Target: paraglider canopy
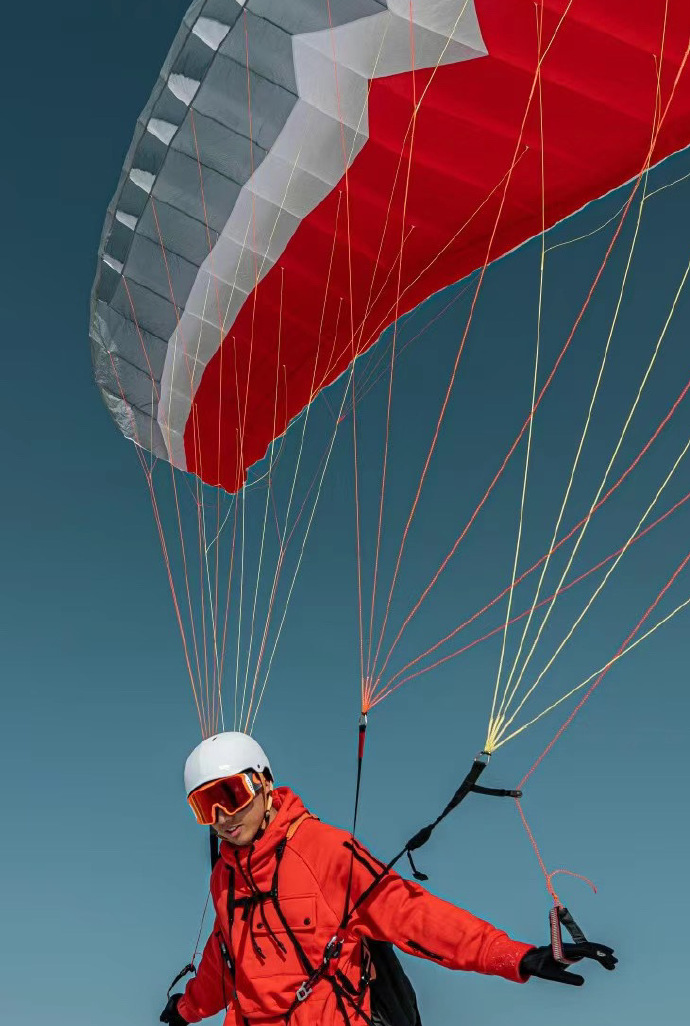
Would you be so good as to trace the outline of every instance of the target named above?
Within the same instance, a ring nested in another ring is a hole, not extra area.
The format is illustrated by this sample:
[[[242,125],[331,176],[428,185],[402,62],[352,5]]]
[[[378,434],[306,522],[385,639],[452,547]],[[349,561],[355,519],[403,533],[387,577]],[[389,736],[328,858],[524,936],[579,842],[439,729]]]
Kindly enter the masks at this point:
[[[92,303],[92,348],[97,381],[117,425],[136,444],[232,493],[241,488],[251,467],[305,406],[375,342],[386,327],[435,291],[486,264],[690,142],[690,80],[682,75],[690,29],[690,7],[662,0],[608,3],[554,0],[536,10],[531,0],[472,0],[463,4],[418,0],[278,3],[196,0],[186,17],[139,123],[104,227]]]

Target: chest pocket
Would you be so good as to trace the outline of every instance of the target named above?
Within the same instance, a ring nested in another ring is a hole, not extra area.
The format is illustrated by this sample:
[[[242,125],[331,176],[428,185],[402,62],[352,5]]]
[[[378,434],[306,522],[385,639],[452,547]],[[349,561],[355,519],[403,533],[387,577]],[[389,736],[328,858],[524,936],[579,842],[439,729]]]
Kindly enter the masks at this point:
[[[311,894],[301,896],[293,895],[277,899],[282,918],[278,915],[272,901],[263,902],[263,908],[257,908],[254,917],[254,931],[258,939],[273,932],[282,939],[288,935],[287,927],[297,935],[314,934],[316,926],[316,896]]]
[[[309,960],[313,960],[316,951],[317,909],[316,895],[312,894],[279,897],[280,916],[270,899],[255,907],[254,914],[236,918],[233,931],[237,954],[238,975],[256,979],[271,976],[286,976],[303,979],[305,971],[291,935],[303,950]]]

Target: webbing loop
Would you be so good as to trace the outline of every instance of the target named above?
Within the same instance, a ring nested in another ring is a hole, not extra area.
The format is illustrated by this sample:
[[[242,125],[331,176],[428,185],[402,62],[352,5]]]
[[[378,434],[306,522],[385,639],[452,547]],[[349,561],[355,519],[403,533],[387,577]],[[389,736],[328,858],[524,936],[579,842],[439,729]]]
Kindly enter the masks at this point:
[[[196,967],[193,962],[190,962],[174,977],[167,991],[167,997],[171,998],[171,992],[178,982],[188,975],[196,973]]]
[[[567,958],[564,953],[561,925],[568,931],[574,943],[587,943],[587,938],[570,913],[564,906],[556,905],[549,911],[549,922],[552,953],[555,961],[566,966],[574,964],[575,960]]]

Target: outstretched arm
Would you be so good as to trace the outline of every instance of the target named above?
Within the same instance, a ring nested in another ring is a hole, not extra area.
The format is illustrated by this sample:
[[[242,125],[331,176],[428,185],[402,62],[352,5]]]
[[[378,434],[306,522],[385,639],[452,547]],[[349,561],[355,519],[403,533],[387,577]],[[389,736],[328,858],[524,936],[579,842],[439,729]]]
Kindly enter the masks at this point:
[[[376,939],[389,940],[405,952],[426,958],[453,969],[496,975],[518,982],[525,982],[518,965],[532,946],[511,939],[506,933],[474,915],[431,894],[417,883],[408,881],[393,873],[384,878],[357,914],[365,930]]]
[[[534,946],[513,940],[507,934],[469,912],[455,906],[431,894],[417,883],[405,880],[394,872],[388,872],[359,907],[350,921],[350,930],[375,939],[388,941],[407,953],[423,957],[450,968],[500,976],[516,982],[526,982],[519,969],[521,959]],[[349,908],[357,902],[383,867],[355,840],[354,858],[346,847],[341,847],[338,857],[324,860],[322,879],[332,878],[327,886],[331,894],[345,894],[350,867],[352,862],[352,879]]]
[[[552,945],[537,947],[513,940],[506,933],[468,912],[432,895],[417,883],[407,881],[390,871],[378,883],[354,914],[351,926],[374,939],[390,941],[406,952],[426,958],[448,967],[501,976],[516,982],[524,982],[531,976],[566,984],[583,985],[584,978],[567,967],[584,959],[593,959],[609,971],[615,968],[617,960],[612,949],[605,945],[588,941],[566,911],[561,909],[571,924],[574,943],[562,944],[559,958]],[[354,906],[384,868],[355,840],[353,863],[350,908]]]

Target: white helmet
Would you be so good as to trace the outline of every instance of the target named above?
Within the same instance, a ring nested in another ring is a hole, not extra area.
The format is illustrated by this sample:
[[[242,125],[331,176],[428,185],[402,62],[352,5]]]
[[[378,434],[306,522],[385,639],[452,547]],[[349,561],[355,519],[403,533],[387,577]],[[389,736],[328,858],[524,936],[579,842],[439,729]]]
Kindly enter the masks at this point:
[[[261,746],[250,736],[240,732],[223,732],[205,739],[193,750],[186,761],[184,772],[185,789],[187,796],[199,787],[213,780],[232,775],[251,769],[263,774],[267,771],[272,781],[273,777],[269,761]]]

